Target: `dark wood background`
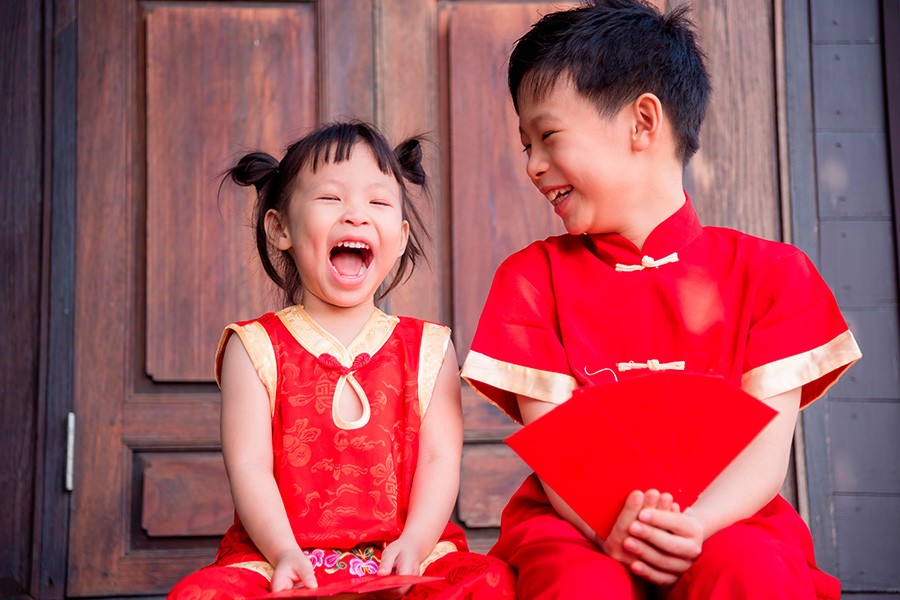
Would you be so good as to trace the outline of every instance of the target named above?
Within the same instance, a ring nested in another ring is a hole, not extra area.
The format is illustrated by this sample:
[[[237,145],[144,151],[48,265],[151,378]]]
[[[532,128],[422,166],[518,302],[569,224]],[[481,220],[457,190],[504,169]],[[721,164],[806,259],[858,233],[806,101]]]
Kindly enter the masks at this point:
[[[316,122],[353,116],[374,121],[396,140],[413,133],[428,132],[432,195],[430,264],[389,299],[387,309],[451,324],[462,359],[494,270],[503,258],[528,242],[560,231],[557,223],[527,179],[503,78],[510,45],[551,3],[460,0],[321,0],[317,2],[200,2],[117,0],[10,0],[0,3],[0,90],[3,293],[0,309],[8,334],[0,363],[0,597],[45,598],[161,595],[183,574],[208,562],[232,514],[218,441],[218,400],[209,364],[223,324],[275,306],[275,299],[256,266],[247,219],[249,194],[228,189],[217,203],[215,174],[240,153],[257,146],[275,152]],[[898,0],[821,1],[718,0],[693,4],[714,82],[713,104],[686,184],[704,221],[796,243],[813,257],[834,289],[867,356],[823,401],[805,412],[796,454],[798,473],[784,488],[811,524],[820,559],[854,597],[900,590],[900,476],[896,430],[900,422],[895,229],[890,164],[897,156],[896,43]],[[527,470],[501,442],[514,429],[498,412],[464,388],[466,436],[457,516],[477,550],[486,550],[496,537],[500,510]],[[75,413],[74,490],[65,490],[67,413]]]

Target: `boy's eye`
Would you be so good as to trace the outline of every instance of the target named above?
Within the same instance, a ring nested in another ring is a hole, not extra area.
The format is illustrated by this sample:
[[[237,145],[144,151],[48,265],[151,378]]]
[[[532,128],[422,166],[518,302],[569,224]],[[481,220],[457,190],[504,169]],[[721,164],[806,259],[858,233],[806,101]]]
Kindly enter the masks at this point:
[[[555,133],[554,131],[550,131],[543,134],[542,133],[541,139],[544,140],[548,139],[549,137]]]
[[[527,154],[530,154],[531,146],[530,144],[525,144],[522,151]]]

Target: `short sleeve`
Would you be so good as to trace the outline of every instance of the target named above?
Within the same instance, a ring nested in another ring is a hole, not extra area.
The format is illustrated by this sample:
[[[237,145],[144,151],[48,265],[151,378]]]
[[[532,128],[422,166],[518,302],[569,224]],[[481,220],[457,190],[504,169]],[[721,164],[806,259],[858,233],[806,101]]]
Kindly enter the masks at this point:
[[[461,374],[472,387],[517,422],[522,422],[516,396],[521,395],[556,404],[560,404],[568,399],[576,385],[561,341],[547,253],[540,245],[533,245],[509,258],[497,270]]]
[[[270,405],[270,414],[274,413],[275,399],[277,384],[277,370],[274,349],[270,338],[264,326],[256,320],[243,323],[234,323],[227,326],[221,336],[216,355],[215,366],[215,376],[217,384],[221,385],[221,373],[225,349],[232,334],[236,333],[242,342],[259,377],[267,391]]]
[[[777,258],[767,267],[756,298],[748,338],[741,386],[755,397],[766,398],[801,387],[801,408],[819,398],[836,382],[846,369],[861,357],[861,352],[840,311],[832,292],[807,256],[795,248],[792,253]]]

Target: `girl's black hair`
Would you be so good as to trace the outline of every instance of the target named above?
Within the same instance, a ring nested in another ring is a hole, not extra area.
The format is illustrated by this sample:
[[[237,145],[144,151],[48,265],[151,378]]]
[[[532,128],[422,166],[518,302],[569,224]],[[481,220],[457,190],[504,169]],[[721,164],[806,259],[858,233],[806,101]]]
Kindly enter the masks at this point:
[[[330,123],[319,127],[289,146],[281,162],[266,152],[252,152],[247,154],[223,174],[223,182],[229,179],[242,186],[254,186],[257,192],[257,201],[255,207],[255,235],[257,250],[266,274],[283,292],[287,303],[293,304],[301,301],[303,281],[289,252],[277,250],[269,244],[264,223],[266,214],[271,208],[285,215],[291,199],[295,182],[301,170],[308,166],[314,173],[321,164],[342,162],[348,160],[353,148],[361,142],[371,149],[382,172],[393,176],[400,186],[402,202],[402,216],[409,224],[409,240],[389,284],[378,295],[379,300],[410,276],[420,257],[424,257],[422,241],[428,237],[420,213],[411,200],[408,184],[419,186],[426,192],[426,176],[422,163],[421,137],[411,137],[392,149],[384,135],[373,125],[360,121]]]
[[[560,78],[570,77],[578,92],[595,103],[603,115],[612,116],[627,103],[648,92],[658,96],[671,122],[676,141],[676,155],[685,165],[699,147],[699,132],[706,110],[711,87],[703,53],[698,45],[694,26],[688,16],[689,6],[685,3],[664,16],[652,5],[642,0],[589,0],[576,8],[547,14],[517,41],[509,59],[508,82],[514,105],[518,113],[520,94],[526,93],[538,98],[550,91]]]

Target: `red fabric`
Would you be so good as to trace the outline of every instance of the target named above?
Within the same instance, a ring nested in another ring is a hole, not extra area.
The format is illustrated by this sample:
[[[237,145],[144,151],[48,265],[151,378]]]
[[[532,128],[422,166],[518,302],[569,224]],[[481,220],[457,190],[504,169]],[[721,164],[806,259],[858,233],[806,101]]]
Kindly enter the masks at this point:
[[[505,598],[515,599],[515,576],[507,564],[495,558],[468,552],[453,552],[429,565],[423,575],[441,577],[442,581],[414,586],[403,600],[501,600]],[[200,570],[181,580],[169,594],[168,600],[243,600],[270,594],[270,584],[264,576],[247,569],[212,565]],[[373,594],[365,597],[378,597]]]
[[[536,476],[532,475],[524,482],[503,512],[501,538],[489,554],[510,564],[518,573],[517,593],[520,600],[581,599],[628,600],[644,598],[671,600],[811,599],[830,600],[840,598],[840,584],[838,580],[818,570],[814,565],[812,541],[806,526],[790,505],[780,495],[752,517],[724,529],[705,542],[701,556],[671,589],[654,589],[628,571],[625,566],[603,554],[568,522],[560,518],[550,504]]]
[[[629,494],[635,490],[657,489],[669,492],[680,506],[691,506],[709,485],[777,414],[772,408],[719,377],[671,371],[648,374],[621,382],[577,388],[571,399],[509,437],[506,442],[602,539],[608,536]],[[583,460],[589,456],[615,456],[615,460]],[[585,485],[585,481],[603,481],[601,486]]]
[[[405,522],[418,453],[418,437],[421,421],[418,400],[418,364],[424,322],[402,317],[387,340],[373,355],[363,353],[356,357],[350,369],[368,397],[372,412],[368,423],[354,430],[339,429],[332,418],[332,401],[338,379],[345,373],[333,356],[316,357],[304,348],[276,314],[270,313],[257,320],[266,329],[274,349],[278,381],[272,425],[274,473],[296,540],[312,560],[319,583],[347,576],[371,574],[377,569],[383,548],[400,535]],[[214,565],[189,576],[173,589],[170,598],[236,598],[269,592],[269,582],[258,573],[239,567],[218,568],[238,563],[265,561],[235,514],[235,522],[223,537]],[[440,540],[452,543],[458,549],[428,566],[453,564],[460,572],[471,571],[472,580],[459,576],[474,591],[491,583],[511,589],[509,568],[499,561],[468,552],[463,531],[449,522]],[[456,598],[448,586],[439,587],[430,598]],[[483,583],[472,583],[480,577]]]
[[[497,271],[470,349],[502,362],[574,377],[579,386],[613,381],[608,370],[623,362],[684,361],[687,372],[718,374],[740,386],[742,375],[749,370],[816,349],[848,330],[829,288],[805,255],[795,247],[750,236],[733,230],[701,226],[688,200],[683,207],[651,233],[641,250],[620,235],[562,235],[535,243],[509,257]],[[517,422],[522,422],[514,393],[468,377],[469,382]],[[845,370],[847,363],[803,383],[802,406],[819,397]],[[639,265],[644,254],[657,260],[677,251],[679,261],[636,272],[617,272],[615,264]],[[642,374],[637,370],[617,374],[619,380]]]
[[[791,357],[810,358],[786,389],[766,388],[769,396],[802,386],[801,407],[818,398],[859,355],[851,338],[841,352],[817,363],[809,354],[849,331],[831,292],[807,257],[796,248],[727,229],[701,226],[688,199],[683,207],[652,232],[641,249],[620,235],[563,235],[535,243],[512,255],[499,267],[474,336],[466,366],[472,361],[474,377],[463,369],[465,379],[519,423],[521,416],[510,381],[533,379],[539,384],[547,373],[577,387],[625,380],[645,374],[646,370],[619,370],[619,363],[684,362],[685,372],[718,375],[740,387],[745,373]],[[571,525],[557,516],[536,480],[531,478],[512,499],[503,514],[500,539],[491,554],[508,561],[518,572],[520,598],[591,597],[588,591],[610,585],[617,591],[600,597],[636,597],[629,575],[591,547]],[[784,504],[776,518],[763,518],[744,548],[736,525],[723,531],[720,539],[741,541],[721,545],[712,538],[704,548],[704,563],[727,565],[733,569],[758,564],[771,546],[796,549],[805,560],[791,562],[798,578],[812,578],[819,598],[829,598],[840,583],[814,567],[808,530],[794,510]],[[616,271],[616,265],[641,265],[645,255],[658,260],[677,252],[678,261],[629,272]],[[757,575],[742,581],[755,591],[767,582]],[[699,578],[685,578],[684,588],[706,589]],[[522,389],[549,390],[547,386],[517,384]],[[537,398],[562,404],[568,397]],[[594,583],[593,572],[601,573],[602,585]],[[775,386],[789,380],[773,377]],[[770,597],[754,591],[753,597]],[[558,385],[549,394],[560,394]]]

